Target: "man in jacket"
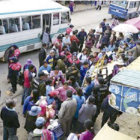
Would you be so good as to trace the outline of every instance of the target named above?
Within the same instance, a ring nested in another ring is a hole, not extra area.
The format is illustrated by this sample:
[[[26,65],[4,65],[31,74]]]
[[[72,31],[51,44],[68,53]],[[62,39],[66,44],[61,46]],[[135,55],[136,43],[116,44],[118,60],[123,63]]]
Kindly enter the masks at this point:
[[[109,102],[113,102],[111,101],[113,97],[114,98],[115,95],[111,94],[112,95],[108,95],[103,101],[101,108],[103,112],[102,120],[101,127],[103,127],[105,123],[106,123],[109,119],[111,124],[112,124],[116,121],[117,117],[119,117],[122,113],[122,112],[117,110],[117,108],[116,110],[114,106],[113,108],[114,105],[111,106]]]
[[[55,55],[55,51],[54,50],[50,50],[50,54],[47,56],[46,61],[52,68],[54,67]]]
[[[84,42],[85,38],[86,40],[87,34],[84,29],[83,27],[80,32],[78,34],[78,38],[80,42],[80,45],[79,52],[81,52],[83,47]]]
[[[92,120],[94,120],[97,108],[95,104],[95,99],[92,95],[90,96],[89,97],[86,102],[86,104],[83,104],[80,110],[79,111],[79,115],[78,119],[79,125],[79,132],[83,132],[84,130],[84,124],[85,120],[89,120],[87,119]]]
[[[43,63],[43,64],[39,69],[39,73],[45,70],[46,71],[49,73],[50,73],[52,68],[51,67],[45,60]]]
[[[69,90],[67,92],[67,98],[62,104],[60,110],[58,114],[59,121],[62,126],[62,128],[64,132],[65,136],[68,136],[69,135],[71,126],[72,120],[75,114],[77,106],[76,100],[74,99],[72,99],[72,92],[73,91]]]
[[[3,122],[4,131],[3,134],[3,140],[10,140],[14,139],[12,140],[18,139],[16,135],[17,131],[17,128],[21,127],[20,126],[17,113],[16,112],[14,109],[14,108],[16,105],[15,101],[12,99],[7,99],[6,102],[6,106],[2,108],[1,113],[1,118]]]
[[[32,65],[30,65],[29,68],[24,71],[24,92],[22,98],[22,103],[21,103],[23,106],[24,101],[26,98],[26,97],[30,95],[31,91],[31,82],[33,78],[33,76],[34,66]]]
[[[11,90],[14,94],[16,92],[17,88],[17,80],[19,72],[20,71],[22,66],[21,65],[18,61],[18,59],[14,57],[10,60],[11,64],[9,66],[9,76],[10,82],[12,86],[12,90]]]
[[[86,71],[87,73],[89,66],[89,64],[86,60],[80,68],[80,79],[81,85],[83,81],[85,76],[86,76]]]
[[[43,44],[41,50],[39,52],[39,62],[40,66],[42,66],[44,61],[46,57],[46,51],[47,45],[45,44]]]

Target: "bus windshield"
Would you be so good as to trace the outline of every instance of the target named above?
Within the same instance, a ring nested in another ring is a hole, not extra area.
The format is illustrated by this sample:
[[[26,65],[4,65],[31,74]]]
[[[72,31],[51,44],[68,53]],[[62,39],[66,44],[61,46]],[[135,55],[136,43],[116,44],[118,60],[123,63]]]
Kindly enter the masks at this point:
[[[128,3],[127,1],[114,1],[111,3],[121,7],[126,8],[126,7]]]

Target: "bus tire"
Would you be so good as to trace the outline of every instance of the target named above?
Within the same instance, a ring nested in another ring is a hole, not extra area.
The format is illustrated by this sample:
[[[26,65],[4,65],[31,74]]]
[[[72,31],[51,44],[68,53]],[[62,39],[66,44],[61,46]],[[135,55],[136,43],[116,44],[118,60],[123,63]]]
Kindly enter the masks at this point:
[[[132,19],[132,14],[129,14],[129,15],[128,19]]]
[[[137,12],[135,17],[139,17],[139,12],[138,14]]]
[[[113,15],[111,15],[112,20],[115,16]]]
[[[9,47],[5,52],[4,57],[4,62],[8,62],[8,58],[10,49]]]

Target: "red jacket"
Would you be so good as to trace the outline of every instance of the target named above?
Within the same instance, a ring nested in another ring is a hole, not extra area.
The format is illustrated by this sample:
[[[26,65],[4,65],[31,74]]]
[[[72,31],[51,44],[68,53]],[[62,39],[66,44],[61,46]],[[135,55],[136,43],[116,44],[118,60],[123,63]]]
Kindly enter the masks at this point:
[[[15,57],[19,57],[20,53],[20,50],[19,49],[15,49],[14,51],[14,55]]]
[[[73,60],[72,57],[67,60],[72,64],[75,63],[75,64],[79,64],[80,62],[80,60],[79,59]]]
[[[61,56],[66,56],[67,60],[68,59],[72,57],[72,55],[69,51],[66,55],[64,51],[62,51],[60,55]]]
[[[32,80],[32,74],[31,73],[27,68],[24,72],[24,87],[29,88],[31,87],[30,81]]]
[[[76,43],[79,43],[79,39],[74,35],[72,35],[70,39],[72,41],[70,42],[76,41]]]
[[[54,43],[55,47],[58,48],[59,52],[59,55],[62,51],[62,42],[60,40],[56,39],[56,41]]]
[[[72,31],[72,29],[70,27],[66,29],[66,33],[69,35]]]
[[[17,63],[12,63],[9,65],[9,69],[10,68],[15,71],[20,71],[22,66],[21,65],[18,61]]]

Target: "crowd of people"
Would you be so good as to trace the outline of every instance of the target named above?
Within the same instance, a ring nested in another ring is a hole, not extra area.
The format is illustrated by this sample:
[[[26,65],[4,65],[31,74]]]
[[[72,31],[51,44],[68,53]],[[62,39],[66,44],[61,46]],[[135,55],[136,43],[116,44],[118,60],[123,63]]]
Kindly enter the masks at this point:
[[[66,30],[65,34],[60,34],[53,43],[52,43],[48,30],[44,31],[42,38],[42,47],[39,52],[39,70],[34,64],[32,59],[28,59],[26,64],[22,65],[18,62],[20,53],[18,47],[14,45],[9,52],[9,56],[8,69],[9,67],[8,79],[12,86],[11,91],[13,95],[17,90],[17,83],[20,83],[23,87],[24,91],[22,96],[23,116],[26,118],[24,127],[28,134],[28,140],[55,140],[60,138],[63,136],[68,137],[69,140],[73,140],[72,138],[76,137],[80,140],[91,140],[95,137],[94,124],[100,112],[103,112],[101,127],[107,122],[109,122],[109,126],[116,130],[119,130],[119,126],[115,122],[118,116],[123,113],[110,106],[110,102],[112,102],[113,95],[109,91],[109,79],[105,79],[101,73],[97,73],[95,80],[89,74],[87,77],[87,71],[91,68],[93,69],[100,60],[103,60],[104,65],[116,60],[120,59],[121,65],[115,65],[112,74],[109,76],[112,77],[118,73],[121,66],[126,66],[132,62],[135,58],[130,50],[136,47],[133,36],[124,37],[123,33],[119,33],[119,37],[111,28],[120,23],[115,18],[112,25],[107,24],[105,18],[96,29],[92,29],[87,33],[83,27],[81,31],[75,30],[73,25],[70,25]],[[13,99],[6,100],[6,106],[1,109],[1,117],[3,121],[4,132],[3,133],[3,140],[12,140],[18,139],[16,135],[17,130],[20,126],[18,115],[14,109],[16,104]],[[94,48],[98,48],[98,52],[93,52]],[[86,84],[83,88],[83,85],[84,80]],[[21,72],[22,66],[24,71]]]

